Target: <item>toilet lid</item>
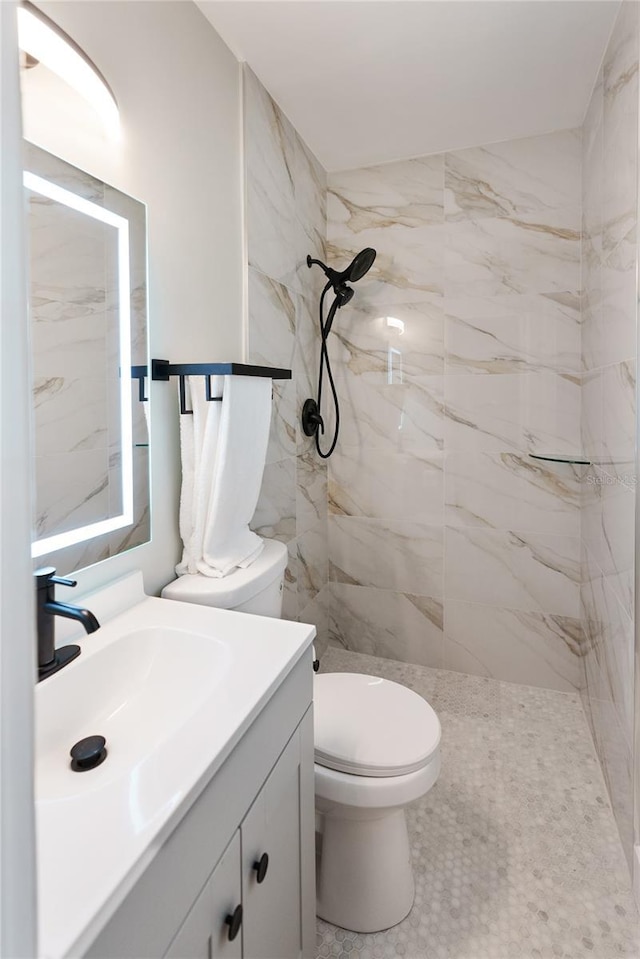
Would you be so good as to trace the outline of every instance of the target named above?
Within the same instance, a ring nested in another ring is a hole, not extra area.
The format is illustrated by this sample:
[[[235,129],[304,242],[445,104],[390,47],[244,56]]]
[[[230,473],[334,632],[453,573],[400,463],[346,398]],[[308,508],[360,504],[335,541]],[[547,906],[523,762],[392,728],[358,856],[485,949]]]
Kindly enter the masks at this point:
[[[315,761],[322,766],[356,775],[386,777],[402,775],[422,768],[438,748],[441,732],[440,722],[434,710],[420,695],[397,683],[369,675],[348,673],[318,674],[314,681],[314,715]]]

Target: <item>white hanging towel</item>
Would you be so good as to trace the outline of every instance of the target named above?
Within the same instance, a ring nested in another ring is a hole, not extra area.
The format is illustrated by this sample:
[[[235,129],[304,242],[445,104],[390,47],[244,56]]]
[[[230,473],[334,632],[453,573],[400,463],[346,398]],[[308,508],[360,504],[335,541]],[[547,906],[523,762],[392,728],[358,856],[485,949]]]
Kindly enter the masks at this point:
[[[212,378],[212,395],[223,397],[222,402],[206,401],[204,377],[188,377],[193,415],[181,415],[181,438],[183,478],[180,512],[180,530],[184,546],[182,561],[176,568],[178,575],[199,573],[210,577],[224,577],[237,567],[248,567],[263,549],[263,541],[248,526],[256,507],[261,485],[267,447],[271,414],[271,378],[228,376]]]

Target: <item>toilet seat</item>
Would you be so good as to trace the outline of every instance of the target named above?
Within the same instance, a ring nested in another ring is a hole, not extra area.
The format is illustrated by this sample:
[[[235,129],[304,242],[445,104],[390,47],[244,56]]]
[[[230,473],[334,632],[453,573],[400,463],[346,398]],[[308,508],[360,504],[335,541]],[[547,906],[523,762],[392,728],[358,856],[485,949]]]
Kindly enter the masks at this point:
[[[415,692],[397,683],[377,677],[352,673],[327,673],[316,676],[314,683],[314,714],[315,762],[326,769],[361,777],[386,778],[410,776],[428,765],[438,749],[441,733],[438,717],[429,704]]]

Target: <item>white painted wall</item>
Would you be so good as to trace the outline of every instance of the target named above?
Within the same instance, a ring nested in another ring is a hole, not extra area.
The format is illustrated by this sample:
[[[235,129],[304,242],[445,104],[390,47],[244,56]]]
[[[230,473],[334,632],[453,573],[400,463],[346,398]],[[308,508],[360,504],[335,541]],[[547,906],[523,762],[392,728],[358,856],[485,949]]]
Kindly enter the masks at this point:
[[[35,921],[36,906],[33,804],[33,684],[35,669],[34,613],[30,552],[30,400],[27,382],[28,361],[25,331],[27,316],[20,150],[20,111],[15,12],[14,2],[0,2],[0,128],[2,148],[0,155],[0,649],[0,956],[29,957],[36,956]]]
[[[120,144],[108,144],[90,125],[70,133],[52,120],[48,111],[38,113],[30,102],[25,103],[25,137],[147,204],[149,240],[149,322],[151,355],[176,362],[241,360],[243,356],[243,287],[240,65],[193,2],[112,0],[44,0],[38,6],[80,44],[106,77],[119,103],[123,133]],[[152,385],[152,543],[95,566],[79,575],[81,591],[93,589],[135,567],[142,568],[147,592],[157,592],[171,577],[181,549],[177,525],[180,474],[176,385],[157,383]]]

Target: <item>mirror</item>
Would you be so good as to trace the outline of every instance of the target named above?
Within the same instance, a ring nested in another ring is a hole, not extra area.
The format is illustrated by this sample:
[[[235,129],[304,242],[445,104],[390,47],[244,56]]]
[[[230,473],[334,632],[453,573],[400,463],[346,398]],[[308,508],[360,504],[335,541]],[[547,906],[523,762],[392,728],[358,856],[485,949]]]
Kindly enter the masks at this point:
[[[147,382],[146,206],[30,143],[25,143],[24,183],[28,207],[29,274],[35,440],[35,503],[33,556],[38,566],[53,565],[62,574],[78,570],[150,540],[149,453]]]

